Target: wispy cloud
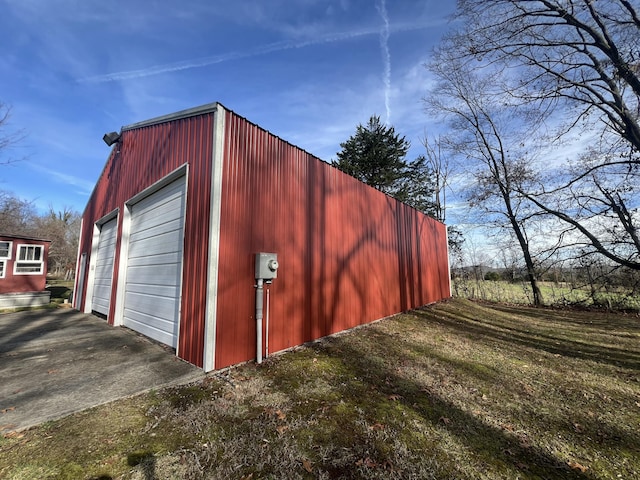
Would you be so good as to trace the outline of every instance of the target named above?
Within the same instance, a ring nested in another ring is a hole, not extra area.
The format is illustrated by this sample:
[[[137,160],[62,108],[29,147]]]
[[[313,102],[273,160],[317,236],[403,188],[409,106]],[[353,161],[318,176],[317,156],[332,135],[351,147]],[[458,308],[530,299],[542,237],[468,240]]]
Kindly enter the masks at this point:
[[[76,188],[75,189],[75,193],[83,195],[87,195],[91,193],[94,187],[94,182],[83,179],[69,174],[63,173],[57,170],[51,169],[41,165],[29,164],[35,170],[46,175],[54,181],[54,182]]]
[[[99,83],[129,80],[185,70],[205,67],[230,61],[264,55],[271,53],[325,44],[340,42],[367,36],[375,35],[380,33],[377,28],[335,33],[307,40],[275,42],[244,52],[231,52],[219,55],[187,60],[179,62],[157,65],[141,69],[109,73],[105,74],[78,78],[78,83]],[[384,31],[386,36],[385,45],[391,31],[396,32],[405,32],[426,29],[433,25],[424,23],[418,24],[401,24],[390,26],[387,19]],[[390,78],[390,60],[386,63],[389,67],[388,77]],[[386,7],[384,12],[386,16]],[[388,47],[386,49],[388,56]]]
[[[391,116],[390,100],[391,84],[391,56],[388,43],[390,32],[389,18],[387,12],[385,0],[381,0],[379,4],[376,7],[383,21],[383,27],[380,33],[380,44],[383,63],[383,80],[385,89],[384,94],[386,114],[386,123],[389,124]]]

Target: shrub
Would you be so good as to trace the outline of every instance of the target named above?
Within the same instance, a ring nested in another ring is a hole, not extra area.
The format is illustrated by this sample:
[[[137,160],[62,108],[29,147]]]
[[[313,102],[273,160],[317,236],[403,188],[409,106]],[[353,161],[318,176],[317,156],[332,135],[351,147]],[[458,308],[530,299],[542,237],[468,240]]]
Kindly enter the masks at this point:
[[[498,272],[492,271],[490,271],[486,273],[483,280],[496,281],[500,280],[500,275]]]

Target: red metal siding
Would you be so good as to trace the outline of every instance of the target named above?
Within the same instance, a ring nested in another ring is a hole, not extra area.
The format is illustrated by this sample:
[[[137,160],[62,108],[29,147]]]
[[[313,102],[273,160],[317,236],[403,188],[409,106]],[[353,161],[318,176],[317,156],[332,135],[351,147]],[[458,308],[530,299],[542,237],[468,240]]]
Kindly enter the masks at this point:
[[[113,320],[118,281],[118,268],[121,245],[122,218],[125,202],[183,165],[188,163],[186,217],[185,222],[182,299],[178,350],[179,356],[196,365],[202,366],[209,234],[212,143],[214,113],[195,116],[122,131],[120,150],[114,148],[83,214],[83,227],[80,240],[80,252],[87,254],[87,265],[89,265],[94,222],[119,208],[118,235],[109,319],[112,324]],[[84,309],[85,291],[79,308]],[[88,269],[83,284],[87,285]]]
[[[45,290],[46,284],[47,264],[50,242],[41,240],[9,236],[0,236],[0,241],[5,241],[12,242],[10,259],[4,259],[4,278],[0,278],[0,294],[7,293],[39,292]],[[35,275],[14,274],[14,268],[18,253],[18,245],[43,245],[43,273]]]
[[[215,367],[219,368],[255,358],[254,254],[260,251],[277,252],[281,266],[278,277],[270,288],[271,300],[269,338],[270,353],[449,296],[446,230],[442,224],[374,190],[230,112],[225,113],[216,324]],[[114,319],[124,203],[184,164],[188,164],[181,315],[178,354],[187,361],[202,366],[206,307],[214,113],[209,113],[123,130],[120,149],[114,148],[84,213],[80,252],[90,256],[94,223],[117,209],[119,214],[110,319]],[[77,307],[84,309],[85,291]]]
[[[254,253],[261,251],[277,253],[280,266],[278,276],[270,288],[270,304],[269,348],[274,352],[450,296],[445,226],[407,206],[363,184],[303,151],[272,135],[231,112],[226,112],[217,308],[216,369],[255,358]]]

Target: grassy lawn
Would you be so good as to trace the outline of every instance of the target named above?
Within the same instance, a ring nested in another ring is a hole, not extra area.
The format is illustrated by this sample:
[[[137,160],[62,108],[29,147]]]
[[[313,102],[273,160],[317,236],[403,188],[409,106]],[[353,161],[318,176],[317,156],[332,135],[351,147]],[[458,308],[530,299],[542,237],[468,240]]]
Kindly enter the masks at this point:
[[[539,479],[640,479],[640,319],[639,315],[492,305],[457,299],[389,319],[269,359],[261,366],[248,364],[207,377],[201,384],[157,391],[86,411],[0,440],[0,478],[15,479],[48,478],[138,479],[165,478],[258,478]]]
[[[592,295],[588,287],[571,287],[569,283],[539,282],[544,304],[550,306],[572,306],[594,307],[609,309],[630,311],[628,310],[640,311],[640,296],[627,289],[619,288],[600,289]],[[457,296],[472,299],[495,302],[529,305],[533,303],[532,291],[529,283],[525,281],[519,282],[455,279],[452,285]]]

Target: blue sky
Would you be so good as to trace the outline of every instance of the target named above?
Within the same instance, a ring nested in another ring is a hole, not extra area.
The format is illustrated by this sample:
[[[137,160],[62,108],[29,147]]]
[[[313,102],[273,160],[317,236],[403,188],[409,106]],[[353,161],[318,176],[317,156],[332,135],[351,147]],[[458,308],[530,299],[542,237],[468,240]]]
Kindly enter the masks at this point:
[[[429,74],[423,66],[432,48],[449,26],[448,17],[456,6],[454,0],[238,0],[231,2],[208,0],[171,1],[167,0],[0,0],[0,101],[13,106],[7,133],[21,129],[26,137],[10,151],[1,152],[0,162],[15,157],[23,160],[0,168],[0,188],[35,203],[38,209],[70,207],[81,212],[110,152],[102,140],[103,134],[129,124],[203,104],[217,101],[253,122],[329,162],[359,123],[366,123],[372,114],[378,115],[411,141],[410,159],[423,152],[420,140],[426,132],[437,133],[438,125],[430,121],[421,103],[429,88]]]

